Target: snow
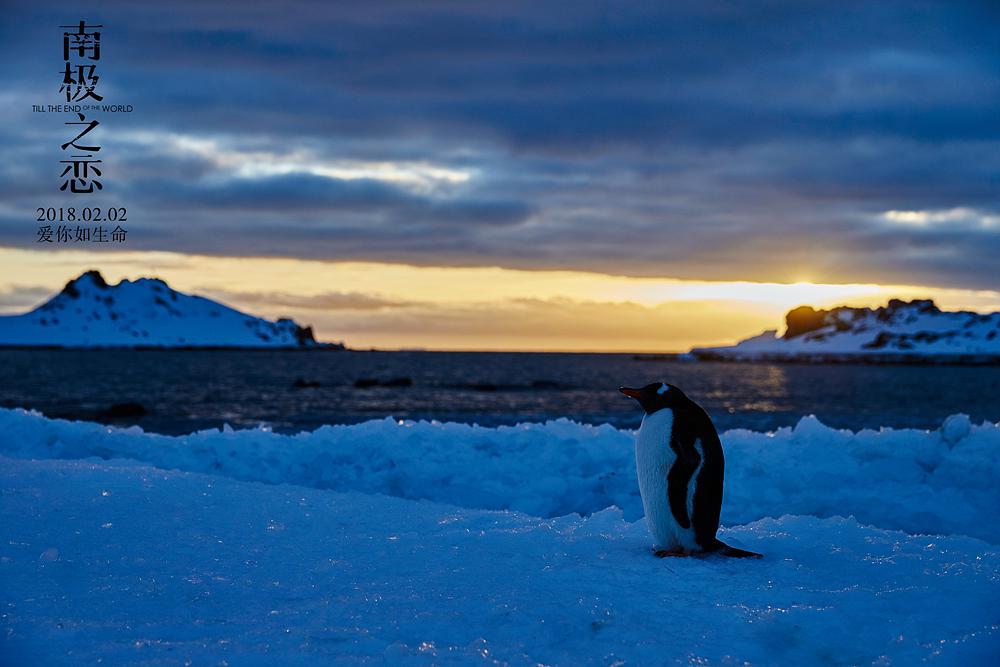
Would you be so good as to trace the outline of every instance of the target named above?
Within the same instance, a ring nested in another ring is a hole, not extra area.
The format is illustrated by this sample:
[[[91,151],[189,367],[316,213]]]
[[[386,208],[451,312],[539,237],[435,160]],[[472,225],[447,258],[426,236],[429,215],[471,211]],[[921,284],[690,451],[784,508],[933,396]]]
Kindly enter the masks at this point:
[[[553,664],[873,664],[990,665],[1000,656],[1000,534],[996,522],[1000,424],[974,425],[962,414],[948,418],[939,430],[835,431],[810,418],[773,434],[731,431],[722,436],[727,455],[726,505],[720,537],[731,544],[766,554],[761,562],[721,558],[655,559],[635,488],[632,432],[564,421],[488,429],[468,425],[379,421],[288,436],[257,430],[212,430],[178,438],[57,419],[19,410],[0,413],[0,510],[4,518],[0,557],[0,653],[5,664]]]
[[[0,469],[7,540],[2,546],[5,654],[23,664],[186,664],[421,664],[915,664],[988,664],[998,653],[1000,549],[967,536],[921,537],[859,525],[854,519],[785,516],[727,530],[724,539],[768,554],[763,561],[652,558],[644,525],[626,522],[618,510],[546,520],[516,513],[497,513],[373,495],[328,492],[285,485],[271,486],[120,463],[6,460]]]
[[[887,306],[876,309],[839,307],[828,311],[813,311],[820,320],[817,327],[808,331],[779,337],[774,329],[746,339],[733,346],[695,349],[691,353],[700,358],[749,359],[807,358],[811,355],[827,359],[833,356],[856,357],[860,355],[885,357],[900,356],[977,357],[1000,358],[1000,312],[985,314],[963,311],[956,312],[942,311],[929,300],[902,301],[892,300]]]
[[[97,271],[90,271],[69,282],[62,292],[29,313],[13,316],[0,316],[0,346],[115,347],[125,346],[180,347],[311,347],[316,345],[311,329],[299,326],[289,318],[274,322],[251,316],[209,299],[182,293],[172,289],[163,280],[144,278],[134,281],[124,280],[115,285],[108,285]]]
[[[87,423],[50,420],[36,413],[0,409],[0,455],[28,458],[128,458],[162,468],[223,475],[237,479],[421,499],[478,509],[511,509],[542,517],[596,512],[611,506],[620,507],[630,522],[643,516],[635,472],[634,432],[564,420],[489,428],[465,424],[378,420],[355,425],[328,426],[295,435],[276,434],[264,428],[252,430],[214,429],[177,437]],[[965,415],[954,415],[938,431],[899,429],[844,431],[828,428],[813,417],[804,417],[796,426],[769,433],[735,430],[721,434],[726,456],[724,524],[737,524],[788,513],[818,516],[853,515],[863,522],[885,528],[943,534],[965,534],[1000,543],[1000,522],[982,520],[1000,508],[1000,424],[973,425]]]

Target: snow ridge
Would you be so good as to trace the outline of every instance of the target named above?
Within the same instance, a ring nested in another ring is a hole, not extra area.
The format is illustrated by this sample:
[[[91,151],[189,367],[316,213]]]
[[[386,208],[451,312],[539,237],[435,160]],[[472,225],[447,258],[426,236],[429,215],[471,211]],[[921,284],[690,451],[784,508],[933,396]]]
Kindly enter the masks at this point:
[[[635,480],[634,433],[606,425],[592,426],[564,420],[491,428],[454,423],[377,420],[350,426],[326,426],[296,435],[279,435],[264,429],[234,431],[227,427],[173,437],[88,423],[48,419],[35,412],[0,409],[0,456],[36,459],[132,459],[160,468],[205,473],[237,479],[429,500],[467,508],[496,510],[510,509],[541,517],[594,513],[616,505],[631,522],[643,516]],[[826,427],[814,417],[804,417],[796,426],[769,433],[735,430],[722,434],[727,460],[723,523],[729,525],[789,514],[823,517],[853,516],[865,524],[913,533],[969,535],[1000,545],[1000,525],[994,519],[1000,496],[1000,424],[972,425],[966,415],[953,415],[935,432],[909,429],[850,432]]]

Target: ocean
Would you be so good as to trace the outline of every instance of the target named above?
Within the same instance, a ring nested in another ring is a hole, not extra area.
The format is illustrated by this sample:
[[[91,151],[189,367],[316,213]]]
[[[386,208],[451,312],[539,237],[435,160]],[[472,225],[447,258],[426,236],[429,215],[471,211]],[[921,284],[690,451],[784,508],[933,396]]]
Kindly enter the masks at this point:
[[[649,358],[620,354],[328,351],[62,350],[0,350],[0,406],[35,409],[51,417],[97,421],[124,426],[136,424],[149,431],[177,435],[228,424],[234,428],[265,426],[286,433],[382,418],[453,421],[492,426],[566,418],[590,424],[609,423],[617,427],[636,428],[642,416],[634,402],[617,393],[617,387],[664,380],[678,386],[707,409],[720,430],[739,428],[765,431],[793,425],[804,415],[814,414],[831,427],[853,429],[887,427],[937,428],[949,414],[965,412],[975,421],[1000,421],[1000,367],[771,364],[742,364]]]

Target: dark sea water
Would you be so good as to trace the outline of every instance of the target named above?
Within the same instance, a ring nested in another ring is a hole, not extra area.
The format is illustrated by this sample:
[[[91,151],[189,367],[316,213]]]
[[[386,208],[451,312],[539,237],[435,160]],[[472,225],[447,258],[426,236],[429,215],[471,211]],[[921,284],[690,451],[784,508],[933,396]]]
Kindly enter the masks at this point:
[[[470,422],[493,425],[566,417],[587,423],[637,427],[641,416],[635,404],[615,391],[619,385],[639,385],[662,379],[675,384],[707,408],[720,430],[740,427],[764,431],[795,424],[802,415],[815,414],[827,425],[855,429],[878,426],[936,428],[950,413],[967,412],[975,420],[1000,421],[1000,367],[750,364],[634,359],[631,355],[490,353],[231,351],[0,350],[0,406],[34,408],[49,416],[139,426],[151,431],[177,435],[228,423],[235,428],[269,424],[275,431],[287,432],[385,417]],[[139,403],[147,414],[137,414],[137,408],[111,410],[114,404]],[[357,386],[396,380],[398,386]]]

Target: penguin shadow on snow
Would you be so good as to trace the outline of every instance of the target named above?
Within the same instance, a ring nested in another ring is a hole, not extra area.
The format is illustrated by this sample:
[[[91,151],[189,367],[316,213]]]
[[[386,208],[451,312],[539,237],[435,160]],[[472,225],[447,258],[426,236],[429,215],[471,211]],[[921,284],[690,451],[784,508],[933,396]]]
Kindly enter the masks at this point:
[[[637,401],[644,413],[635,444],[637,477],[647,525],[654,540],[654,554],[659,558],[716,555],[739,558],[763,558],[761,554],[729,546],[717,538],[723,496],[724,456],[719,436],[707,412],[675,386],[664,382],[655,382],[640,388],[619,387],[621,393]]]

